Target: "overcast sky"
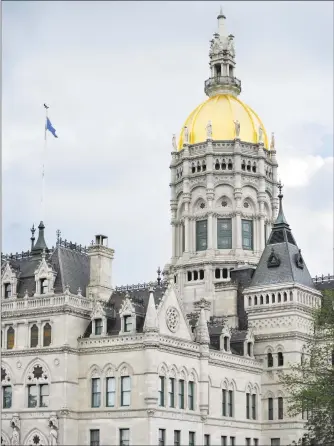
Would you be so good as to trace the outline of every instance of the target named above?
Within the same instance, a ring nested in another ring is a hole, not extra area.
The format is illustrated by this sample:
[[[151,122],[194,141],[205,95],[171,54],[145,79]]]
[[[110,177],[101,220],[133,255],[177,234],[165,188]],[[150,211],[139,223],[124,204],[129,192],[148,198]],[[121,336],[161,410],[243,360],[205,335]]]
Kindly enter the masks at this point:
[[[80,244],[89,244],[96,233],[106,234],[115,252],[113,279],[114,285],[155,280],[157,267],[168,263],[171,253],[169,169],[172,133],[178,134],[188,114],[204,99],[204,80],[209,77],[208,60],[209,42],[217,28],[218,2],[7,2],[3,2],[3,252],[29,250],[32,223],[38,224],[41,217],[41,171],[44,130],[44,102],[50,105],[49,116],[59,135],[57,140],[50,134],[47,148],[45,225],[48,246],[55,244],[57,228],[61,229],[62,237]],[[333,2],[250,2],[223,2],[227,30],[235,36],[237,76],[242,82],[241,99],[259,114],[268,132],[275,132],[280,177],[284,184],[284,207],[286,216],[312,275],[333,272]]]

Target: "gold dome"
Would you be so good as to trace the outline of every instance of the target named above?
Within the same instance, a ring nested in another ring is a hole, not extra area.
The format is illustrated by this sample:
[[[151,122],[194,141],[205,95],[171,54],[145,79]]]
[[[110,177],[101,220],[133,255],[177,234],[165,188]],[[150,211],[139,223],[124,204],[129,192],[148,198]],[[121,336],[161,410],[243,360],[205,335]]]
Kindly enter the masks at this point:
[[[211,97],[198,106],[189,116],[186,121],[181,132],[178,146],[178,150],[182,150],[183,146],[183,134],[185,125],[188,129],[189,133],[189,144],[195,144],[207,141],[207,135],[206,128],[209,120],[212,124],[212,140],[235,140],[235,128],[234,121],[238,120],[240,124],[240,140],[246,142],[258,144],[258,130],[260,126],[263,131],[263,139],[264,147],[268,150],[268,138],[264,127],[260,119],[254,111],[236,97],[228,94],[220,94]]]

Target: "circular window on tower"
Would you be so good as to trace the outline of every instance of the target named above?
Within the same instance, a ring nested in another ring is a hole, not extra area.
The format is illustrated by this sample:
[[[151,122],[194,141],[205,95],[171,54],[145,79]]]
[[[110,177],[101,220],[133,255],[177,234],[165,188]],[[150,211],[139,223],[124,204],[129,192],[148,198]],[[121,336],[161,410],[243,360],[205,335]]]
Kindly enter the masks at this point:
[[[221,204],[223,208],[224,207],[227,207],[228,204],[226,200],[223,200]]]
[[[244,208],[249,208],[249,203],[248,202],[244,202],[244,206],[243,204]]]
[[[205,203],[203,202],[201,203],[200,204],[200,208],[203,209],[205,208]]]

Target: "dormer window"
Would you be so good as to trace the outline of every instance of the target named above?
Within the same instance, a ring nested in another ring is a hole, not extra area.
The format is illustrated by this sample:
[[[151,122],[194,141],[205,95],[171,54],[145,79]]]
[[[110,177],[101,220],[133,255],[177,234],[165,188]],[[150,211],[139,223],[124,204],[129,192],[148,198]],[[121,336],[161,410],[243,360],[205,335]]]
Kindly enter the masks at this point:
[[[97,319],[95,319],[95,335],[101,335],[102,333],[103,323],[101,318]]]
[[[224,336],[224,349],[227,353],[230,349],[230,340],[229,336]]]
[[[132,330],[132,316],[125,316],[124,319],[124,332],[131,332]]]
[[[44,279],[40,279],[40,294],[46,294],[48,290],[48,281],[45,277]]]
[[[11,297],[11,284],[9,283],[5,283],[4,286],[4,298],[6,299]]]

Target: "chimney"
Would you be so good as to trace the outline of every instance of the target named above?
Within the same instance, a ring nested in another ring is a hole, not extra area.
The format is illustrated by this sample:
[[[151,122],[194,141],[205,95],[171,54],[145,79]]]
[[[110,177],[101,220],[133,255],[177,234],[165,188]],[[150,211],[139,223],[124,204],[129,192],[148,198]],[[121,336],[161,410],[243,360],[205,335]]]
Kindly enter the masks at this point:
[[[90,278],[87,290],[87,296],[107,301],[110,297],[112,292],[112,261],[114,257],[114,250],[108,247],[108,238],[103,235],[95,235],[95,241],[88,249],[88,255],[90,259]]]

